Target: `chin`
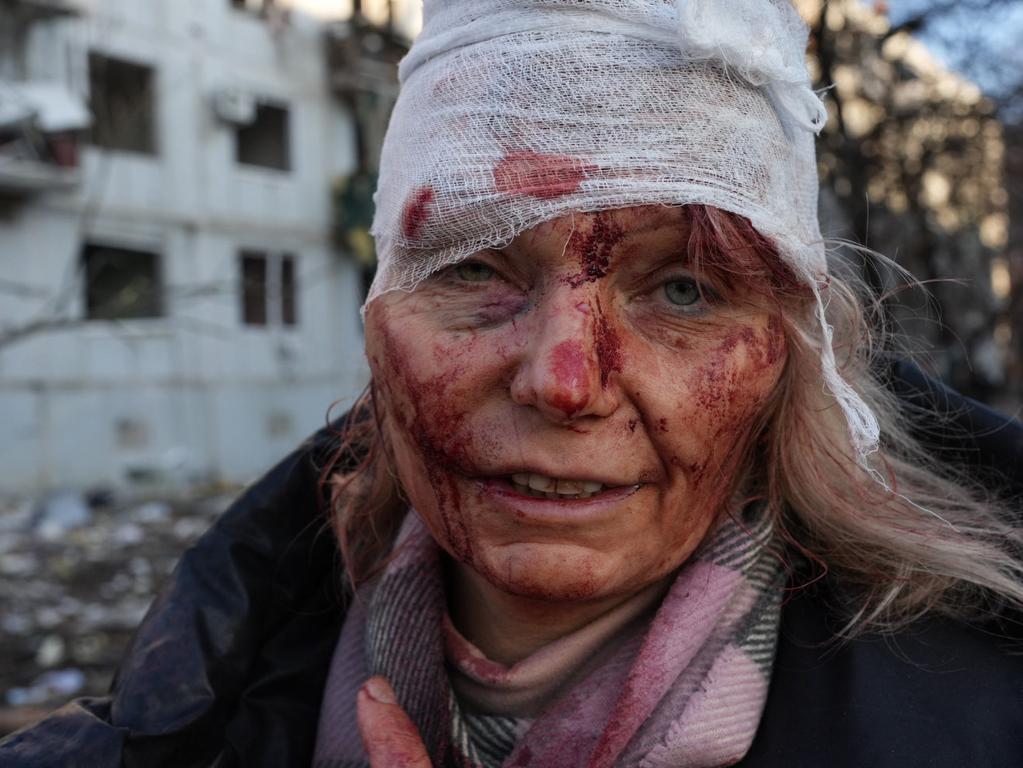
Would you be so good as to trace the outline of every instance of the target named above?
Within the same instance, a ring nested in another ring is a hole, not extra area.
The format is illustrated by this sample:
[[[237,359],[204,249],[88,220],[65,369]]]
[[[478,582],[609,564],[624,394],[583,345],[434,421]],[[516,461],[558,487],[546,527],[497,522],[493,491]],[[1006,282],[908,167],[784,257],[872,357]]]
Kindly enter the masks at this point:
[[[535,543],[518,543],[510,545],[490,547],[478,552],[473,568],[496,588],[513,595],[551,602],[582,601],[609,597],[622,589],[624,585],[616,584],[615,574],[620,572],[614,561],[605,554],[578,545]]]

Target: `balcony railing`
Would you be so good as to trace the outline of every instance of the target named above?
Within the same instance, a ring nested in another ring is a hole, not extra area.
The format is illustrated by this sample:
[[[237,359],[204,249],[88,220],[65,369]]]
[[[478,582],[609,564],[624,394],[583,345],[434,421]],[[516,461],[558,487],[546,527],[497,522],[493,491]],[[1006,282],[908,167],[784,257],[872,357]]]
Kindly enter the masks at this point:
[[[0,194],[13,197],[22,197],[42,192],[67,190],[72,189],[80,183],[81,177],[79,169],[60,166],[49,162],[23,158],[6,158],[0,153]]]

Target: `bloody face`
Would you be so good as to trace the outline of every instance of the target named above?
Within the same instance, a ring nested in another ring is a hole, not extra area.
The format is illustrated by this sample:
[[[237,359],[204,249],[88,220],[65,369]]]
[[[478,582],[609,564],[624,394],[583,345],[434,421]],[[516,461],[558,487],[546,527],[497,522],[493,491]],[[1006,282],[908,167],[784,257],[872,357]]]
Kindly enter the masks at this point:
[[[366,316],[367,349],[385,433],[404,492],[443,550],[504,593],[553,601],[597,599],[630,593],[668,574],[690,556],[736,490],[748,444],[783,370],[787,351],[779,315],[740,286],[726,296],[690,269],[687,251],[689,220],[684,208],[650,206],[563,216],[524,232],[503,249],[483,252],[435,274],[412,291],[384,294],[369,305]]]

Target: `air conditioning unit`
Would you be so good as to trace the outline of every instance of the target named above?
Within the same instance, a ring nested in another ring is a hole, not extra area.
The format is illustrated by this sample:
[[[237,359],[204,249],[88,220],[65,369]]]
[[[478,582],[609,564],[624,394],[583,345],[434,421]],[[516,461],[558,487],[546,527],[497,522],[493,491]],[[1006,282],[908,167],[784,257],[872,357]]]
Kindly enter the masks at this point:
[[[213,110],[218,119],[233,125],[249,125],[255,122],[258,104],[256,98],[253,94],[237,89],[224,89],[215,93],[213,97]]]

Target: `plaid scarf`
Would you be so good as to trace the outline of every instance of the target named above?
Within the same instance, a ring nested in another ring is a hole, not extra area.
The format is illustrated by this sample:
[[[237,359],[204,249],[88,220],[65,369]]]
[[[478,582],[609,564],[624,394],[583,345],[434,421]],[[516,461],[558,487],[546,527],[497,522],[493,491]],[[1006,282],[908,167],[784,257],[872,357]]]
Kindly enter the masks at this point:
[[[415,513],[407,515],[395,553],[382,576],[361,590],[347,617],[332,662],[321,711],[313,768],[363,768],[369,764],[355,725],[355,695],[368,676],[381,674],[391,682],[402,706],[416,724],[435,765],[484,768],[500,763],[509,768],[648,766],[708,768],[735,764],[748,752],[761,717],[776,646],[784,575],[780,548],[773,536],[769,516],[753,505],[736,519],[726,514],[678,574],[646,632],[620,645],[608,660],[559,697],[533,722],[463,713],[450,688],[445,667],[442,625],[445,609],[440,550]]]

